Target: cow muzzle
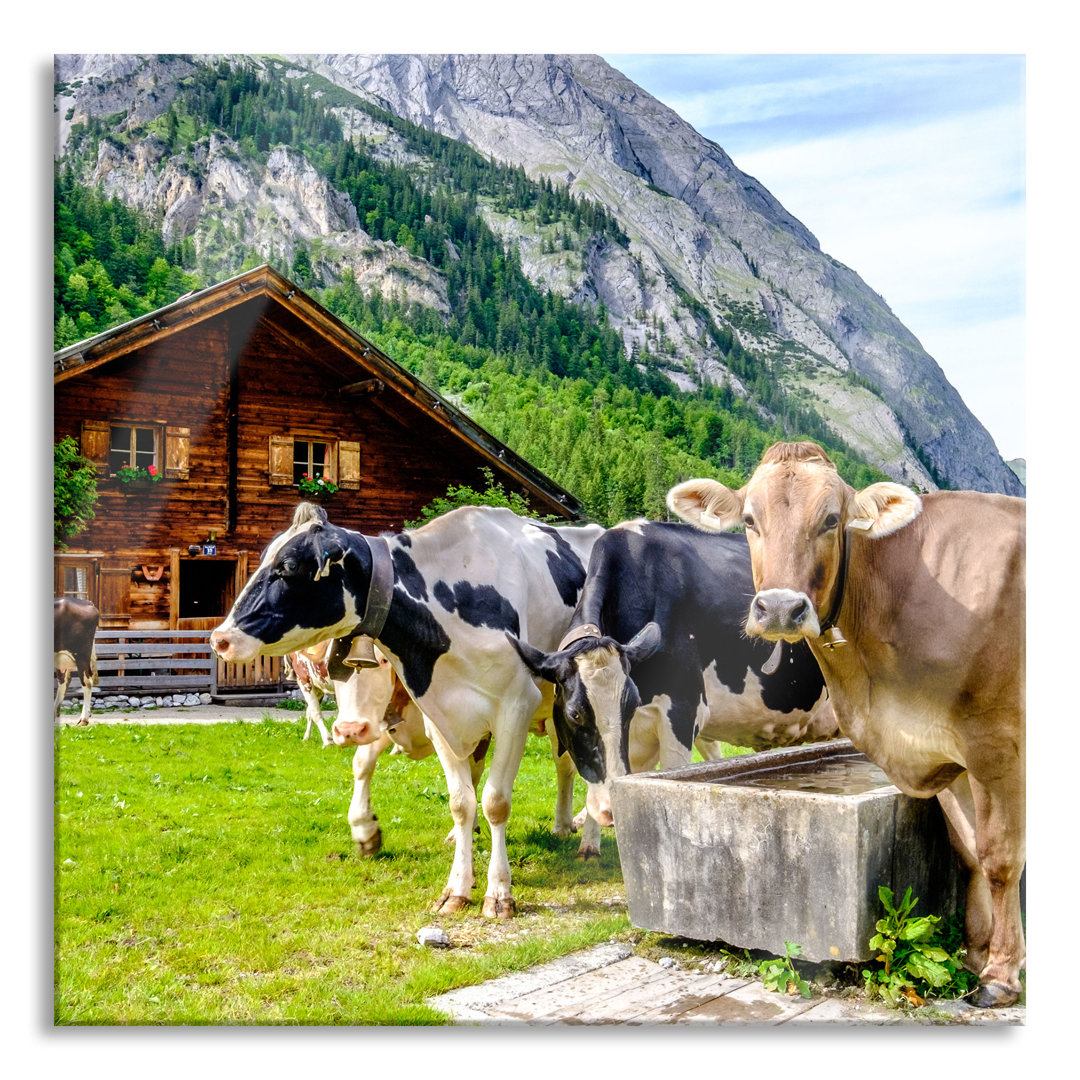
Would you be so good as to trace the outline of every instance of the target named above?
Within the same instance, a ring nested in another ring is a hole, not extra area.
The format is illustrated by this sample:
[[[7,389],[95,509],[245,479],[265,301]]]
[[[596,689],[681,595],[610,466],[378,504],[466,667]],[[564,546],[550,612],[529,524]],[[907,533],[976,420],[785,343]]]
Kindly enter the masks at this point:
[[[335,744],[340,746],[355,745],[364,745],[375,741],[377,734],[374,726],[367,721],[350,721],[338,719],[332,724],[331,735]]]
[[[210,643],[213,650],[221,659],[230,662],[246,662],[254,659],[260,654],[261,642],[234,627],[224,630],[219,628],[213,631],[210,636]]]
[[[819,620],[813,604],[805,593],[787,589],[768,589],[757,593],[752,602],[746,628],[748,635],[762,637],[768,640],[782,640],[794,642],[804,639],[816,638],[820,632]]]

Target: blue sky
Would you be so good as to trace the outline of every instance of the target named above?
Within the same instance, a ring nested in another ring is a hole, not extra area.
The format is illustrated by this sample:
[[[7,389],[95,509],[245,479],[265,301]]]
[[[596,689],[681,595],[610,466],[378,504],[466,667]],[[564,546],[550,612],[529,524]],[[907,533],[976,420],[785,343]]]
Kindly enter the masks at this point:
[[[1007,458],[1025,456],[1024,389],[1025,309],[1025,58],[1021,55],[832,55],[604,54],[606,60],[725,149],[740,169],[754,176],[816,235],[824,251],[851,267],[879,293],[938,363]]]

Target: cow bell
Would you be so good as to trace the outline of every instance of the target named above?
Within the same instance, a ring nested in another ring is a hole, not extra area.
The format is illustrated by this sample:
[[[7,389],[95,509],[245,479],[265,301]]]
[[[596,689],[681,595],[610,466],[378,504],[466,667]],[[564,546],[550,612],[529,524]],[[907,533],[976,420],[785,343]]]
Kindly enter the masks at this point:
[[[348,667],[359,668],[379,667],[379,663],[374,652],[374,640],[368,635],[358,635],[354,638],[349,652],[342,662]]]
[[[848,643],[837,626],[832,626],[825,631],[822,636],[824,648],[831,649]]]

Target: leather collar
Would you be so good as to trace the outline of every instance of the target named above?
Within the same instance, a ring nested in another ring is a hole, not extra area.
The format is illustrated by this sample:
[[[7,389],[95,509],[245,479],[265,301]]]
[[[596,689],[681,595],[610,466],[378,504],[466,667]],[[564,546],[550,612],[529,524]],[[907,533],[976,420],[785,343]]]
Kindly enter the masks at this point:
[[[602,632],[596,624],[586,623],[573,628],[567,633],[559,644],[556,651],[562,651],[569,647],[572,643],[585,638],[599,638],[603,636]]]
[[[828,614],[820,626],[823,647],[831,650],[840,645],[848,644],[836,622],[843,604],[847,576],[850,542],[845,529],[841,529],[840,540],[841,547],[840,564],[833,601]]]
[[[371,578],[362,620],[354,633],[366,635],[377,640],[385,624],[392,601],[395,576],[393,564],[388,543],[384,537],[369,537],[365,535],[364,539],[368,545],[371,555]]]

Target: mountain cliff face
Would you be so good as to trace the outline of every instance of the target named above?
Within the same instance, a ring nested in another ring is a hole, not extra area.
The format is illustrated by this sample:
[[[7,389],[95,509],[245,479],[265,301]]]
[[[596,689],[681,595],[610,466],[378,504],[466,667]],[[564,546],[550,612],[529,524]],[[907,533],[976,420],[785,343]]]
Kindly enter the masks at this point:
[[[520,253],[522,268],[536,284],[575,300],[602,304],[631,356],[643,347],[664,358],[670,380],[685,390],[706,379],[744,389],[708,330],[725,328],[767,364],[769,376],[797,401],[821,415],[844,441],[899,481],[1023,494],[1024,488],[932,358],[858,274],[822,253],[812,233],[784,209],[758,181],[740,172],[722,150],[600,59],[587,56],[321,55],[285,57],[276,62],[310,92],[321,93],[322,80],[406,119],[603,205],[618,222],[629,244],[594,235],[560,247],[548,233],[482,199],[480,209],[488,226]],[[193,237],[202,255],[233,241],[288,255],[297,239],[313,244],[312,261],[328,284],[349,268],[360,282],[398,293],[443,313],[447,310],[445,283],[431,265],[365,233],[348,198],[319,176],[299,152],[279,145],[259,164],[219,132],[206,135],[186,159],[174,161],[152,138],[124,147],[102,140],[95,160],[78,164],[87,180],[133,204],[159,211],[169,236]],[[57,157],[64,157],[72,126],[90,116],[117,115],[121,129],[163,115],[191,63],[177,57],[57,57]],[[429,164],[369,114],[343,103],[334,107],[348,135],[362,135],[380,155],[422,176]]]

